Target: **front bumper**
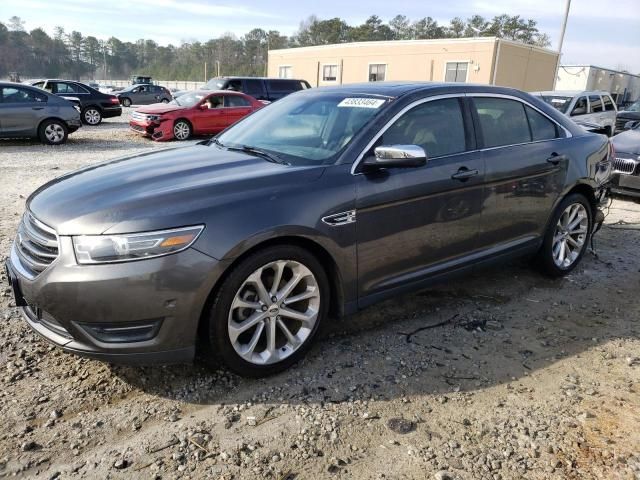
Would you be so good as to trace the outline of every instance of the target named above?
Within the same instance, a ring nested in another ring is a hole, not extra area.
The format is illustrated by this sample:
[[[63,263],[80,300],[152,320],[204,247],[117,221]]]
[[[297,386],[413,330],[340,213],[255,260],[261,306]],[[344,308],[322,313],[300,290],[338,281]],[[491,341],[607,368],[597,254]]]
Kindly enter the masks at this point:
[[[60,255],[48,268],[32,279],[22,266],[14,244],[7,265],[17,293],[16,304],[20,306],[19,299],[24,299],[23,315],[29,326],[46,339],[69,352],[110,362],[132,364],[183,363],[193,361],[198,324],[211,289],[223,271],[222,263],[192,248],[176,254],[146,260],[98,265],[78,265],[75,260],[70,237],[60,237]],[[132,326],[151,323],[158,327],[151,338],[131,341],[125,336],[116,341],[98,335],[94,332],[104,327],[125,331]]]
[[[144,136],[149,137],[157,141],[167,141],[173,139],[173,131],[171,127],[170,122],[166,121],[160,122],[143,121],[135,120],[130,120],[130,129],[135,132]]]

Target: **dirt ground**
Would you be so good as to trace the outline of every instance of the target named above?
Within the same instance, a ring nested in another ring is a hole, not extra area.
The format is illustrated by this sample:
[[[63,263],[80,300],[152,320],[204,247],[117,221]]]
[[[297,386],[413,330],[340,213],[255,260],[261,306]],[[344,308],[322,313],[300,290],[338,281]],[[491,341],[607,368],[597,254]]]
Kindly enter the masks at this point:
[[[588,253],[578,269],[564,279],[550,280],[536,273],[526,261],[520,261],[383,303],[331,324],[305,360],[284,374],[261,380],[244,380],[222,369],[213,373],[198,365],[150,368],[117,367],[63,353],[30,331],[12,304],[4,273],[0,289],[0,477],[53,478],[318,479],[587,479],[591,478],[640,479],[640,203],[616,199],[596,240],[597,257]],[[45,181],[73,169],[111,157],[163,147],[130,134],[123,119],[114,119],[96,128],[83,127],[64,147],[47,147],[28,141],[0,141],[0,259],[6,258],[28,194]]]

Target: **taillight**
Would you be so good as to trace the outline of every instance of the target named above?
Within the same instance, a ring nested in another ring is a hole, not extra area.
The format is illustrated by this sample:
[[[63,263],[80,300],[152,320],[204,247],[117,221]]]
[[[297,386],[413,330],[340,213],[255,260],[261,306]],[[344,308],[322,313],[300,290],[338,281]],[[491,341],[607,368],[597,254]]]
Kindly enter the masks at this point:
[[[119,104],[120,102],[118,98],[114,96],[110,98],[111,103],[114,104]]]

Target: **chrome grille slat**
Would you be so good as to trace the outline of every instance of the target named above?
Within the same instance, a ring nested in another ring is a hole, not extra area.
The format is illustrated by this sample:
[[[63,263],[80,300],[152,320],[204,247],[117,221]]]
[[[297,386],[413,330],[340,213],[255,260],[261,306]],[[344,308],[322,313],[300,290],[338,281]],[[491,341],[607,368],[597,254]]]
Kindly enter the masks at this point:
[[[638,162],[632,159],[616,157],[613,162],[613,169],[614,173],[620,173],[629,175],[633,174],[638,164]]]
[[[35,218],[30,212],[26,212],[18,229],[15,243],[18,256],[20,262],[26,271],[30,272],[34,277],[44,271],[58,256],[59,252],[57,235],[55,231]]]

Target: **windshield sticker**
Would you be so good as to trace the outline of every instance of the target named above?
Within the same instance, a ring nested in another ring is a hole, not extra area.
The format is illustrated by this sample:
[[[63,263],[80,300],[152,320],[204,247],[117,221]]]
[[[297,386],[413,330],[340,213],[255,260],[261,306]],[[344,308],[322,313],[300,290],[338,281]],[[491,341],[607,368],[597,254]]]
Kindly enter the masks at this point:
[[[376,109],[380,107],[384,104],[386,100],[382,99],[366,98],[346,98],[338,104],[338,107],[346,107],[367,108]]]

